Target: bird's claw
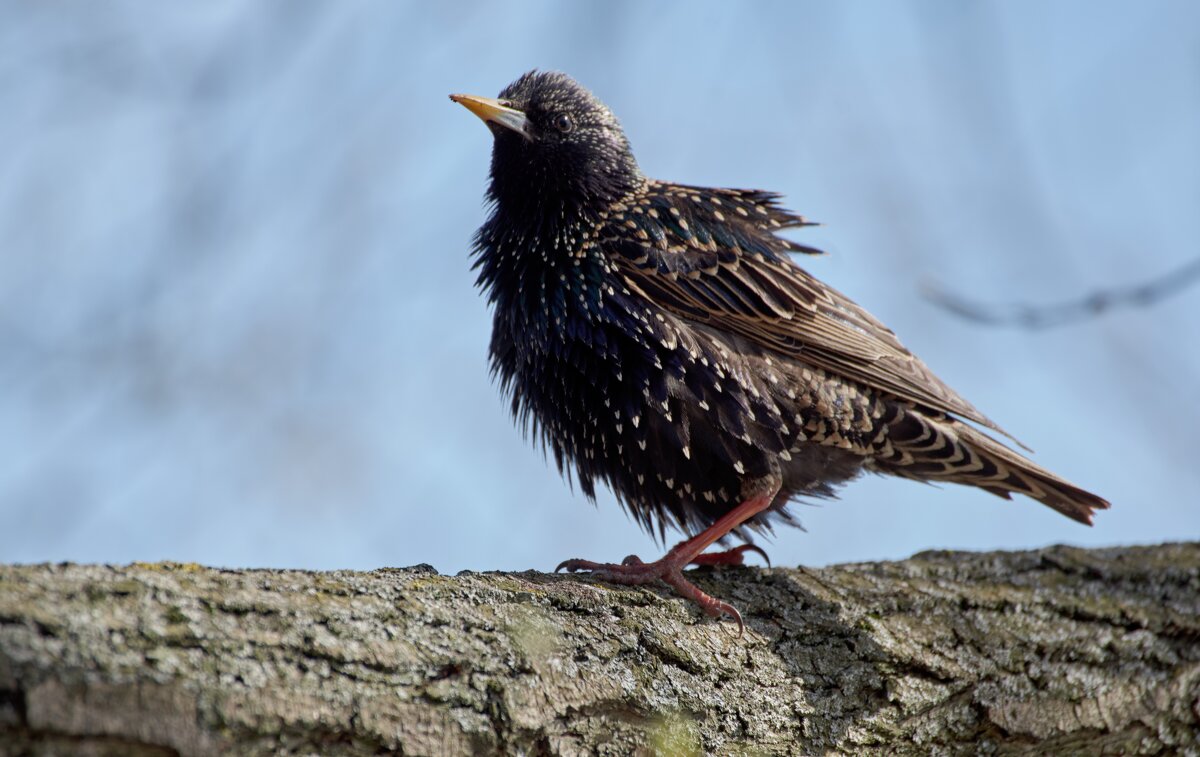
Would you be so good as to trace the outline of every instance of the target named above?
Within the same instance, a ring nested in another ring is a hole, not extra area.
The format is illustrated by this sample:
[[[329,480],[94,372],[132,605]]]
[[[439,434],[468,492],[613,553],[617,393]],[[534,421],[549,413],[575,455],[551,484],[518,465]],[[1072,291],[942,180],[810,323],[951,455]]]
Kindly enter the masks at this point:
[[[635,555],[629,555],[619,564],[596,562],[578,559],[567,559],[556,567],[555,572],[563,570],[570,572],[585,570],[598,580],[621,585],[641,585],[661,580],[673,588],[677,594],[693,601],[710,617],[730,616],[738,623],[738,639],[744,634],[744,622],[740,613],[733,605],[710,596],[685,578],[677,561],[666,559],[647,564]],[[725,558],[723,562],[706,562],[701,564],[741,564],[741,554],[750,548],[762,554],[762,550],[752,545],[744,545],[736,549],[718,553],[713,553],[712,557]],[[728,555],[733,555],[737,561],[733,563]]]
[[[567,559],[558,564],[553,572],[557,573],[564,570],[570,573],[578,572],[582,570],[591,571],[595,571],[605,566],[605,564],[579,559]]]
[[[690,561],[691,564],[701,566],[735,566],[744,564],[744,552],[752,551],[760,555],[767,562],[767,567],[771,567],[771,561],[766,552],[756,545],[752,544],[744,544],[735,548],[718,552],[700,554]]]

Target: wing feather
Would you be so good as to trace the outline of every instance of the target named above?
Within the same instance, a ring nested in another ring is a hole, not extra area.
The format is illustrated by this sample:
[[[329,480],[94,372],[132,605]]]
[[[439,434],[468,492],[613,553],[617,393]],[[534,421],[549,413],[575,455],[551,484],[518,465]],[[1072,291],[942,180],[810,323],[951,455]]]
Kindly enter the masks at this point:
[[[931,410],[966,419],[1013,438],[934,375],[930,369],[903,346],[892,331],[844,295],[817,280],[787,257],[789,252],[819,252],[777,236],[780,229],[808,225],[804,219],[780,208],[776,194],[743,190],[715,190],[650,181],[644,194],[611,218],[599,241],[627,286],[676,315],[741,336],[765,348],[800,360]]]

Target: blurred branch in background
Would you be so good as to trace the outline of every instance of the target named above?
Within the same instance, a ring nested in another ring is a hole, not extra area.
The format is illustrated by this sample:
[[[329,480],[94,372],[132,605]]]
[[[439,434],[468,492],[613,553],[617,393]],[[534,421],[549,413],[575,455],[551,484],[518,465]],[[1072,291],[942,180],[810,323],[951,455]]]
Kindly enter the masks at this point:
[[[924,296],[935,304],[963,318],[985,325],[1034,329],[1052,328],[1094,317],[1114,309],[1129,307],[1148,307],[1177,293],[1200,280],[1200,256],[1163,275],[1150,281],[1131,286],[1096,291],[1077,301],[1043,306],[1025,304],[987,305],[962,298],[936,283],[927,283],[922,288]]]

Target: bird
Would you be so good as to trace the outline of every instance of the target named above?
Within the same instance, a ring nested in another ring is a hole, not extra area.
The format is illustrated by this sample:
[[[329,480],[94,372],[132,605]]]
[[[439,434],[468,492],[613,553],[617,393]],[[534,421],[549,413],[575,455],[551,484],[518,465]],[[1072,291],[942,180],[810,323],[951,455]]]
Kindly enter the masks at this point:
[[[637,523],[665,545],[668,527],[686,537],[653,563],[632,555],[617,564],[570,558],[556,568],[627,586],[664,582],[712,617],[730,616],[745,631],[738,608],[699,589],[682,572],[690,565],[741,565],[747,551],[763,552],[753,541],[779,523],[797,524],[788,504],[799,498],[832,497],[838,487],[865,472],[973,486],[1007,499],[1020,493],[1086,525],[1110,503],[1039,466],[995,437],[1024,446],[943,382],[873,315],[802,268],[792,257],[823,254],[785,234],[814,224],[782,206],[780,194],[761,190],[699,187],[645,177],[618,118],[593,93],[564,73],[532,69],[492,98],[454,93],[449,98],[482,119],[493,135],[486,220],[474,236],[472,255],[478,285],[491,308],[490,370],[520,429],[551,452],[561,475],[574,478],[589,500],[603,482]],[[706,549],[735,539],[740,546],[708,553]]]

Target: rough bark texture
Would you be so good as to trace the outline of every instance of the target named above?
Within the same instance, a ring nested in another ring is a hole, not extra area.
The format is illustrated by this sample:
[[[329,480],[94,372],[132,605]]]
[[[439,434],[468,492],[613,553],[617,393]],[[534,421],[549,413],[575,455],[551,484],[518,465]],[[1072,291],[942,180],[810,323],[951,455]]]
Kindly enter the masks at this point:
[[[747,616],[747,635],[734,639],[732,624],[712,621],[663,590],[617,587],[540,573],[439,575],[427,566],[369,572],[232,571],[177,564],[0,566],[0,754],[198,755],[223,753],[420,754],[516,753],[535,754],[801,754],[830,752],[1127,754],[1196,753],[1200,726],[1200,543],[1161,546],[1094,550],[1058,548],[1016,553],[923,553],[903,562],[856,564],[817,570],[741,568],[695,574],[701,587],[737,603]]]

